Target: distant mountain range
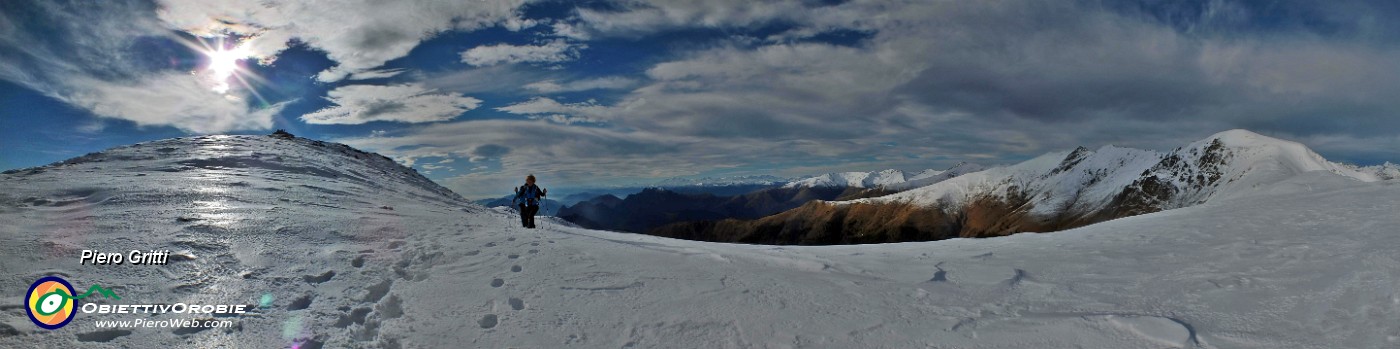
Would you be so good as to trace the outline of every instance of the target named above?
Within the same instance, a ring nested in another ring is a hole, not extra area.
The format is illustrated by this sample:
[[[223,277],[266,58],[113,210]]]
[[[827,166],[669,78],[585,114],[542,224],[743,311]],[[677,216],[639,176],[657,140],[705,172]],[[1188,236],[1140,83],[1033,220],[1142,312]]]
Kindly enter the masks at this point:
[[[1169,152],[1163,152],[1106,146],[1093,151],[1083,147],[1066,152],[1049,153],[1016,165],[969,173],[922,187],[885,196],[838,202],[811,202],[792,210],[754,220],[732,219],[671,224],[651,231],[655,235],[701,240],[774,244],[844,244],[933,240],[957,237],[978,237],[1061,230],[1119,218],[1194,205],[1251,192],[1269,190],[1269,186],[1306,172],[1323,171],[1359,181],[1374,181],[1400,178],[1400,166],[1389,164],[1362,168],[1328,161],[1301,144],[1272,138],[1242,130],[1226,131]],[[860,183],[892,183],[897,174],[882,171],[880,176],[830,176],[810,183],[860,178]]]
[[[754,219],[796,208],[811,201],[832,200],[844,200],[885,195],[923,183],[934,183],[965,173],[982,169],[979,165],[961,163],[946,170],[925,170],[909,177],[899,170],[835,173],[792,180],[773,176],[752,176],[688,179],[669,179],[622,198],[615,195],[604,195],[576,203],[559,211],[558,216],[583,227],[643,233],[650,233],[653,229],[673,223],[733,219]]]
[[[935,183],[965,174],[985,170],[981,165],[962,162],[944,170],[928,169],[917,172],[911,175],[901,170],[891,169],[868,172],[845,172],[831,173],[804,178],[786,183],[784,187],[790,188],[813,187],[843,187],[866,188],[881,188],[895,191],[911,189]]]
[[[835,187],[809,187],[805,188],[767,188],[743,194],[726,196],[707,193],[684,193],[662,188],[649,188],[622,198],[612,195],[604,195],[566,207],[558,212],[557,216],[584,227],[639,233],[648,233],[656,227],[678,222],[730,219],[750,219],[762,217],[794,208],[815,200],[827,200],[850,199],[883,195],[891,192],[878,189]]]
[[[513,193],[499,198],[475,200],[474,202],[483,206],[490,207],[516,207],[512,204],[512,200],[515,196]],[[542,202],[540,210],[538,214],[545,216],[555,216],[560,208],[565,205],[561,203],[562,202],[547,198]]]

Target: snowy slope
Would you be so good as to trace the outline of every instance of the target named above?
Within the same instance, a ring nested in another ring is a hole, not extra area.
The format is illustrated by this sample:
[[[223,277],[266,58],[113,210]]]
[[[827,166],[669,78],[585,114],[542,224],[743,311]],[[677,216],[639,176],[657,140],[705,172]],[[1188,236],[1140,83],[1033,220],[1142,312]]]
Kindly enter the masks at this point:
[[[984,170],[980,165],[965,163],[959,163],[948,169],[944,170],[927,169],[908,176],[904,171],[892,169],[868,172],[846,172],[830,173],[796,180],[783,185],[787,188],[824,187],[882,188],[892,190],[901,190],[924,186],[964,174]]]
[[[905,182],[906,177],[903,171],[890,169],[881,171],[863,172],[836,172],[805,178],[787,183],[783,187],[790,188],[813,187],[846,187],[869,188],[884,185]]]
[[[930,185],[970,173],[986,170],[986,167],[976,164],[961,162],[945,170],[925,170],[908,177],[906,181],[887,185],[883,188],[891,190],[906,190]]]
[[[54,331],[36,329],[16,306],[0,308],[0,347],[147,347],[157,345],[246,348],[460,348],[614,348],[618,347],[791,348],[1376,348],[1400,346],[1400,265],[1393,248],[1400,245],[1400,183],[1355,181],[1321,172],[1305,173],[1238,195],[1191,207],[1122,219],[1064,232],[920,243],[816,247],[787,247],[719,244],[577,229],[549,221],[537,230],[517,228],[511,215],[465,203],[385,164],[359,163],[351,153],[305,142],[251,137],[208,137],[148,143],[94,155],[94,160],[0,175],[0,304],[19,304],[26,286],[41,275],[60,274],[82,287],[96,282],[114,289],[123,299],[98,302],[207,302],[266,303],[255,313],[234,317],[239,328],[195,331],[146,328],[101,331],[92,321],[124,316],[81,314],[70,326]],[[163,267],[77,265],[76,249],[122,249],[173,248],[191,256]]]

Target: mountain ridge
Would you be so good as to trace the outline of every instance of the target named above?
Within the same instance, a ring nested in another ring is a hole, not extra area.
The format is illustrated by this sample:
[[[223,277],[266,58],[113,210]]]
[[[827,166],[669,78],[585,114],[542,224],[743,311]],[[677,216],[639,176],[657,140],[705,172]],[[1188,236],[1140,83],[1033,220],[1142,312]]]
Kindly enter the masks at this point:
[[[974,172],[926,186],[884,196],[844,201],[816,202],[757,220],[678,223],[653,230],[655,235],[717,241],[784,244],[838,244],[937,240],[947,238],[1001,236],[1015,233],[1057,231],[1119,218],[1201,204],[1217,196],[1237,197],[1304,172],[1325,171],[1361,182],[1388,179],[1385,167],[1359,167],[1329,162],[1299,143],[1264,136],[1245,130],[1227,130],[1166,153],[1106,145],[1094,151],[1084,147],[1062,152],[1052,152],[1018,164]]]
[[[894,169],[889,169],[864,172],[833,172],[794,180],[783,184],[784,188],[823,187],[848,187],[874,189],[878,188],[893,191],[904,190],[924,186],[955,177],[968,173],[984,170],[984,166],[965,162],[960,162],[944,170],[926,169],[911,174],[905,171]]]

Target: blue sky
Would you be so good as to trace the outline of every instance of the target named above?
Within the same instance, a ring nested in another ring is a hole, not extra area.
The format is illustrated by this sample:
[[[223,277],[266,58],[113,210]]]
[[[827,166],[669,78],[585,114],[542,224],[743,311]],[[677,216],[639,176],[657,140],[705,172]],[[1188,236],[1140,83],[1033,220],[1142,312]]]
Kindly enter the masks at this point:
[[[195,134],[259,134],[282,128],[301,136],[341,142],[396,158],[468,197],[499,196],[528,172],[557,188],[647,184],[670,177],[770,174],[785,176],[853,170],[942,168],[964,160],[991,165],[1011,163],[1050,151],[1107,144],[1165,150],[1225,129],[1240,128],[1304,142],[1330,159],[1361,164],[1400,160],[1400,98],[1400,25],[1394,24],[1400,5],[1386,1],[937,1],[683,1],[282,1],[86,1],[0,1],[0,169],[34,166],[128,143]]]

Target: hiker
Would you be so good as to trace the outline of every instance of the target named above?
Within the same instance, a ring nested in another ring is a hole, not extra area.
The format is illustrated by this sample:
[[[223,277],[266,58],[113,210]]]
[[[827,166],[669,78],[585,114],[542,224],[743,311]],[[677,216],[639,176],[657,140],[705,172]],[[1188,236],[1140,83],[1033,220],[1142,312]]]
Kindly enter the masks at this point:
[[[516,195],[512,200],[512,204],[518,204],[520,211],[523,226],[527,228],[535,228],[534,216],[538,213],[542,201],[548,191],[535,185],[536,178],[531,174],[526,176],[526,184],[515,189]]]

